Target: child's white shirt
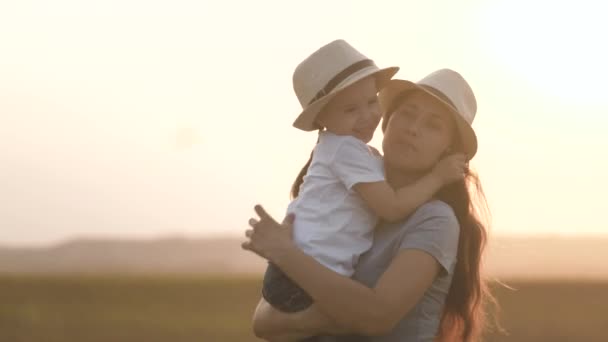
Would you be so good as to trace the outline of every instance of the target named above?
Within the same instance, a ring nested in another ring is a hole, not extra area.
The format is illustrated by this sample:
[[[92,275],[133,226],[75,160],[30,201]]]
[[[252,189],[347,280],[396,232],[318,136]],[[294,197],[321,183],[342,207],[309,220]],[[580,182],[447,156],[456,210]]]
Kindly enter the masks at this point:
[[[343,275],[351,276],[360,255],[371,247],[373,240],[373,231],[377,221],[377,217],[353,188],[354,184],[376,182],[385,180],[382,158],[374,154],[370,147],[362,141],[352,136],[340,136],[326,131],[320,133],[319,141],[314,149],[312,160],[300,189],[299,195],[289,205],[287,212],[295,214],[294,231],[294,240],[301,249],[327,267]]]

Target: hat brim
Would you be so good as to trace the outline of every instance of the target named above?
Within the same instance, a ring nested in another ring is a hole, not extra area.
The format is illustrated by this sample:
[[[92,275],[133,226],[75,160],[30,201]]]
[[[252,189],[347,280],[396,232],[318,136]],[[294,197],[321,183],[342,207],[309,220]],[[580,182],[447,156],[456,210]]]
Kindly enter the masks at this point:
[[[477,137],[472,127],[458,112],[452,105],[424,87],[412,82],[404,80],[391,80],[382,90],[379,95],[379,102],[383,111],[386,111],[405,91],[414,90],[421,91],[431,96],[442,104],[451,114],[457,127],[463,149],[469,160],[477,153],[478,144],[477,141]]]
[[[351,85],[369,76],[375,76],[377,81],[378,89],[382,89],[398,71],[399,67],[392,67],[381,69],[374,66],[362,69],[351,75],[333,90],[329,93],[305,108],[297,117],[293,124],[294,127],[305,131],[312,131],[320,128],[315,123],[315,119],[324,106],[328,104],[330,100],[342,91]]]

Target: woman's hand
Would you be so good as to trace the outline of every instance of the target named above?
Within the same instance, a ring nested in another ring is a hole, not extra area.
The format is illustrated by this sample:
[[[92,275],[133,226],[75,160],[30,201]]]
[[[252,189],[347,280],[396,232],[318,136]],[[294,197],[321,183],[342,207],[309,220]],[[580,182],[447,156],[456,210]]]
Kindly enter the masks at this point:
[[[260,218],[259,220],[252,218],[249,221],[249,225],[253,228],[246,230],[245,234],[248,239],[242,243],[242,248],[253,252],[270,261],[274,261],[281,256],[284,252],[296,247],[292,238],[294,215],[290,214],[285,217],[284,221],[280,224],[273,219],[260,205],[256,205],[254,209]]]
[[[346,331],[338,326],[327,316],[322,313],[314,304],[304,311],[293,313],[284,313],[275,309],[262,298],[258,304],[254,314],[253,323],[253,329],[256,336],[271,341],[291,341],[300,340],[310,336],[322,334],[330,334],[337,335],[346,333]]]

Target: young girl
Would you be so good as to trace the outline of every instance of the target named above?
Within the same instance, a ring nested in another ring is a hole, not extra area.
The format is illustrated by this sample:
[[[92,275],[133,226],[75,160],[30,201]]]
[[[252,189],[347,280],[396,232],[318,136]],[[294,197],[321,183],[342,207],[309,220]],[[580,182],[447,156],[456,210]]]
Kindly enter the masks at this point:
[[[403,219],[428,200],[444,185],[463,178],[465,163],[465,155],[447,156],[436,165],[433,170],[412,185],[396,190],[386,183],[382,159],[378,152],[368,145],[381,118],[377,97],[377,92],[399,71],[396,67],[380,69],[370,60],[343,40],[337,40],[322,47],[299,64],[293,75],[294,90],[304,110],[294,122],[294,127],[307,131],[319,130],[319,138],[309,160],[298,176],[292,188],[293,201],[289,205],[287,212],[295,215],[294,228],[294,239],[299,248],[333,271],[348,277],[352,275],[359,256],[371,247],[374,229],[378,220],[395,221]],[[308,308],[312,303],[311,297],[271,262],[265,272],[262,295],[266,301],[283,312],[296,312]],[[411,153],[416,147],[404,140],[401,147],[404,154]]]

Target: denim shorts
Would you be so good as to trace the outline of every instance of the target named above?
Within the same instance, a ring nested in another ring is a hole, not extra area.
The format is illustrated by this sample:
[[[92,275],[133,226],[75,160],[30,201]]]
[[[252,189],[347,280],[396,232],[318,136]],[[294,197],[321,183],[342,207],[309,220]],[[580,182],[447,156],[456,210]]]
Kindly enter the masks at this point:
[[[312,298],[300,287],[289,278],[273,263],[269,263],[264,276],[262,294],[263,298],[276,309],[283,312],[290,313],[302,311],[311,306],[313,302]]]

